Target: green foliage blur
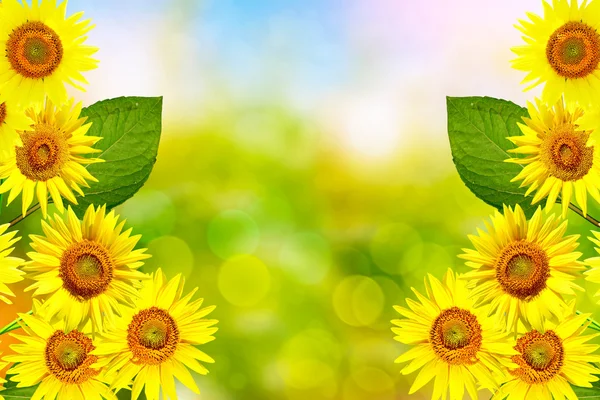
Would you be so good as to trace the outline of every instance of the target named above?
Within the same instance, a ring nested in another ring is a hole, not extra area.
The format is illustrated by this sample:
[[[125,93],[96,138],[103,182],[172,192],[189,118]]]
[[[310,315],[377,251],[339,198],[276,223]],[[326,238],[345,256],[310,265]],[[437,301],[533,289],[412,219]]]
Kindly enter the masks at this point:
[[[409,143],[386,160],[373,160],[348,157],[344,150],[327,140],[327,132],[305,118],[279,107],[267,106],[235,109],[214,115],[193,126],[165,123],[156,166],[143,190],[117,209],[153,256],[143,268],[147,273],[161,266],[169,277],[181,272],[186,278],[186,291],[198,286],[206,305],[218,305],[211,316],[219,320],[215,341],[203,346],[203,350],[217,360],[207,376],[194,375],[202,392],[200,397],[179,386],[180,399],[226,400],[303,399],[379,400],[405,399],[415,374],[402,377],[394,361],[407,347],[393,340],[390,320],[398,318],[392,306],[412,296],[411,287],[423,291],[423,279],[428,273],[440,277],[449,267],[464,273],[468,269],[457,256],[462,248],[470,246],[467,235],[475,232],[494,209],[477,199],[463,184],[453,166],[448,141]],[[595,255],[592,245],[586,238],[592,225],[575,214],[569,214],[569,232],[582,233],[581,250],[587,258]],[[581,311],[593,311],[595,287],[581,279],[579,283],[588,289],[579,296]],[[38,212],[17,225],[23,236],[40,230]],[[409,398],[429,399],[432,384]],[[26,238],[17,245],[20,256],[30,249]],[[589,213],[600,217],[600,207],[592,204]],[[11,205],[6,214],[19,212]],[[27,308],[21,303],[19,312]]]

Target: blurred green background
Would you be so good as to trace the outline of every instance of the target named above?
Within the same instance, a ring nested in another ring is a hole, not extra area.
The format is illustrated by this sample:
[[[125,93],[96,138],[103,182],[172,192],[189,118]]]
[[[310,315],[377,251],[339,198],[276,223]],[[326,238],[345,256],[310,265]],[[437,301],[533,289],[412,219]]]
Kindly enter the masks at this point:
[[[475,198],[462,183],[453,166],[446,133],[445,95],[487,95],[510,99],[522,104],[536,93],[521,94],[520,74],[509,69],[510,47],[521,40],[512,24],[527,11],[541,12],[541,2],[512,0],[496,5],[467,0],[449,6],[444,2],[289,0],[245,1],[241,0],[128,2],[71,0],[68,13],[83,10],[97,25],[89,40],[100,47],[100,69],[89,74],[90,88],[85,94],[72,92],[86,104],[121,95],[164,95],[164,131],[155,168],[145,188],[118,210],[153,255],[143,269],[149,272],[160,266],[171,276],[181,272],[187,279],[187,289],[197,286],[206,303],[218,305],[212,316],[220,321],[217,340],[203,347],[216,361],[208,376],[195,376],[203,393],[198,397],[180,386],[180,399],[224,400],[307,399],[376,400],[404,399],[415,375],[401,376],[393,360],[407,348],[393,340],[390,320],[398,317],[391,307],[411,295],[410,286],[422,291],[425,273],[440,275],[449,267],[465,273],[467,269],[456,256],[492,209]],[[21,294],[13,307],[2,306],[1,324],[13,320],[15,312],[29,310],[30,296]],[[38,212],[17,226],[23,236],[40,230]],[[588,235],[591,225],[571,213],[570,231]],[[592,312],[594,287],[581,295],[580,309]],[[589,242],[583,238],[581,247],[588,257],[595,254]],[[430,398],[431,384],[411,399]],[[28,240],[20,241],[17,251],[22,255],[29,250]],[[593,206],[590,213],[600,218],[600,208]]]

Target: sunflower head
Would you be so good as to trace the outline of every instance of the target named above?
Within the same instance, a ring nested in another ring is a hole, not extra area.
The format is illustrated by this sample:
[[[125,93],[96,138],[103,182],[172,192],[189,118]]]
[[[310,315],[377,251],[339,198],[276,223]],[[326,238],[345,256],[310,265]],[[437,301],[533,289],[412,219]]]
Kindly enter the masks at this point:
[[[584,130],[581,126],[584,113],[581,108],[565,106],[562,100],[550,107],[538,100],[536,109],[530,102],[528,106],[530,117],[524,119],[525,124],[518,124],[524,135],[507,138],[518,147],[507,151],[511,153],[525,156],[505,160],[525,167],[511,181],[522,181],[520,187],[528,186],[526,196],[535,191],[532,201],[533,205],[546,197],[546,208],[550,209],[561,195],[562,210],[563,218],[566,214],[573,196],[586,215],[587,211],[587,193],[600,203],[600,169],[597,164],[600,156],[599,150],[591,137],[592,129]]]
[[[515,367],[508,368],[499,391],[496,397],[549,399],[556,398],[577,398],[571,386],[591,387],[591,382],[599,380],[596,376],[600,371],[592,363],[600,362],[600,356],[592,354],[598,346],[585,343],[598,335],[583,335],[589,324],[589,315],[564,314],[559,323],[544,321],[540,330],[532,329],[520,335],[514,348],[518,353],[511,357]]]
[[[547,281],[550,275],[550,271],[547,254],[539,244],[522,239],[508,243],[504,249],[499,253],[496,262],[496,279],[498,283],[502,288],[504,292],[517,299],[528,301],[539,295],[547,286]]]
[[[20,314],[22,320],[21,326],[26,334],[10,334],[23,343],[10,346],[14,353],[5,357],[6,361],[15,363],[8,373],[13,375],[10,379],[22,386],[35,386],[39,384],[32,398],[82,398],[80,393],[101,395],[103,399],[113,399],[114,395],[106,384],[107,380],[101,365],[105,363],[98,355],[92,354],[96,347],[95,343],[89,336],[78,330],[66,330],[62,320],[54,324],[48,323],[48,318],[43,313],[34,315]],[[39,310],[39,304],[34,304],[34,310]]]
[[[564,349],[561,338],[553,331],[549,330],[542,334],[535,329],[518,338],[515,348],[520,354],[513,356],[513,362],[519,365],[519,368],[512,371],[512,374],[528,384],[536,384],[548,382],[559,373],[564,362]]]
[[[174,355],[180,340],[179,330],[176,322],[172,316],[165,310],[154,306],[140,311],[134,315],[127,329],[127,342],[132,355],[132,362],[143,365],[156,365],[161,364]]]
[[[13,30],[9,35],[6,45],[6,56],[13,70],[18,74],[24,77],[35,79],[40,79],[51,76],[54,71],[58,68],[63,58],[63,47],[61,39],[55,31],[43,22],[39,21],[27,21]]]
[[[493,376],[502,372],[507,366],[513,365],[508,356],[515,354],[507,335],[494,326],[494,322],[488,315],[487,307],[476,307],[473,302],[470,290],[466,287],[466,282],[449,270],[442,283],[431,275],[425,282],[427,297],[413,289],[419,302],[407,299],[408,308],[396,306],[395,309],[405,318],[391,321],[396,326],[391,329],[397,335],[395,339],[402,343],[413,346],[395,361],[399,363],[410,362],[400,372],[407,374],[422,369],[408,393],[414,393],[435,377],[434,398],[445,397],[448,389],[454,398],[463,398],[465,387],[473,399],[477,397],[475,388],[477,382],[483,387],[493,389],[497,387],[497,383]]]
[[[144,386],[148,397],[159,399],[159,385],[152,379],[157,379],[162,387],[164,398],[177,398],[172,375],[169,371],[173,371],[179,379],[184,374],[189,375],[185,367],[202,374],[209,372],[201,363],[211,363],[215,361],[195,346],[215,340],[213,334],[218,330],[214,325],[219,321],[203,318],[214,310],[214,306],[201,308],[203,299],[191,300],[197,288],[183,296],[184,280],[180,274],[168,281],[162,271],[158,269],[140,291],[141,298],[136,304],[136,309],[123,310],[122,317],[117,319],[112,328],[103,334],[103,339],[95,353],[113,360],[107,364],[108,373],[117,376],[113,387],[118,388],[128,387],[133,379],[132,398],[136,398]],[[191,377],[181,381],[197,393],[198,389]]]
[[[106,292],[114,278],[115,262],[109,251],[100,241],[96,240],[83,239],[79,242],[74,243],[65,250],[62,255],[59,275],[63,282],[63,288],[80,301],[86,301],[94,298]]]
[[[6,90],[17,104],[27,105],[32,104],[42,104],[46,95],[57,105],[67,102],[66,83],[84,91],[80,84],[88,83],[80,73],[96,68],[98,61],[90,57],[98,50],[84,44],[87,34],[93,27],[88,20],[80,21],[81,13],[66,18],[66,0],[57,6],[56,0],[33,1],[30,6],[26,0],[22,4],[16,0],[4,0],[0,9],[0,43],[3,43],[5,56],[0,58],[0,73],[4,78],[0,90]]]
[[[66,384],[80,384],[99,374],[99,370],[90,367],[97,361],[98,357],[90,354],[94,347],[91,339],[78,330],[73,330],[67,333],[60,329],[53,332],[47,339],[44,355],[45,363],[50,373],[54,375],[58,380]]]
[[[600,60],[600,36],[596,30],[587,24],[580,21],[568,21],[555,30],[550,36],[547,42],[546,49],[546,55],[548,63],[555,73],[567,79],[571,79],[584,78],[590,76],[596,69]]]
[[[477,362],[477,353],[481,350],[482,338],[482,334],[481,325],[478,321],[477,317],[469,310],[459,308],[454,306],[441,312],[436,318],[433,323],[430,331],[430,339],[434,351],[440,359],[452,365],[458,365],[473,364]]]
[[[122,308],[133,307],[139,296],[138,290],[141,286],[141,280],[147,279],[146,275],[137,270],[150,255],[145,254],[146,249],[134,249],[141,236],[130,236],[131,230],[123,231],[124,223],[114,211],[107,213],[105,206],[96,208],[90,206],[80,221],[70,207],[64,216],[55,215],[42,223],[42,228],[45,236],[31,235],[33,252],[27,254],[32,260],[25,268],[34,283],[25,290],[34,290],[33,297],[45,300],[42,307],[47,316],[52,319],[66,319],[67,329],[83,328],[89,321],[94,331],[102,331],[106,322],[113,322],[115,313],[120,315]]]
[[[464,276],[469,280],[473,295],[480,304],[489,304],[496,317],[497,323],[505,326],[507,330],[515,331],[520,323],[540,329],[543,319],[560,318],[568,307],[563,295],[574,295],[574,289],[581,289],[574,281],[585,267],[579,260],[581,253],[573,251],[578,247],[578,235],[564,236],[567,228],[567,221],[561,221],[552,215],[545,219],[540,207],[529,221],[518,204],[514,209],[505,206],[503,215],[497,212],[491,217],[491,223],[486,222],[487,232],[478,229],[478,235],[468,236],[476,249],[463,249],[464,253],[460,255],[473,270]]]
[[[26,113],[33,123],[27,130],[19,131],[21,145],[16,146],[14,154],[6,160],[0,163],[0,179],[5,179],[0,188],[0,193],[9,192],[8,203],[12,202],[22,191],[22,214],[26,213],[36,194],[44,216],[47,216],[48,193],[61,213],[64,209],[62,198],[65,198],[77,205],[75,194],[84,195],[81,187],[89,187],[88,181],[98,182],[87,170],[85,166],[103,161],[97,158],[87,156],[101,151],[91,147],[102,138],[86,135],[92,124],[85,124],[86,118],[80,118],[81,103],[74,105],[72,101],[60,107],[56,106],[49,100],[42,109],[29,108]]]
[[[22,146],[16,146],[16,161],[17,167],[24,176],[29,180],[35,182],[41,181],[45,182],[55,177],[59,176],[70,156],[66,135],[63,134],[57,126],[43,122],[38,122],[33,126],[33,130],[24,131],[20,134],[22,142]]]
[[[572,0],[570,6],[568,0],[553,0],[552,5],[544,1],[544,17],[529,13],[530,20],[521,20],[517,27],[524,35],[525,44],[512,49],[517,56],[512,62],[513,67],[528,73],[523,82],[531,84],[525,90],[544,83],[543,100],[552,104],[559,100],[563,93],[568,103],[582,102],[586,105],[592,103],[598,96],[599,83],[595,76],[600,68],[600,35],[597,30],[600,26],[599,8],[594,2],[578,4],[578,0]]]

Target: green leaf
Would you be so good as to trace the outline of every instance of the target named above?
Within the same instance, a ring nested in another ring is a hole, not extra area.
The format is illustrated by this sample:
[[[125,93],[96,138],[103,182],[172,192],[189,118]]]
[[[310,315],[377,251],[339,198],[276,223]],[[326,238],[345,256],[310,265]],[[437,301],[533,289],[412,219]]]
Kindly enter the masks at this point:
[[[8,387],[4,390],[0,391],[0,395],[4,397],[5,400],[14,400],[31,399],[33,395],[37,389],[39,385],[23,388],[18,388],[14,386]],[[120,400],[131,400],[132,396],[130,390],[122,389],[117,394],[117,398]],[[144,394],[143,390],[139,397],[138,395],[138,400],[146,400],[145,392]]]
[[[99,205],[107,204],[108,210],[124,202],[135,194],[144,184],[148,178],[156,161],[161,132],[162,116],[162,97],[121,97],[113,99],[101,101],[83,109],[81,115],[88,117],[88,122],[93,123],[87,135],[104,137],[95,146],[103,152],[93,155],[104,160],[106,162],[89,165],[88,170],[100,182],[90,183],[91,187],[84,191],[85,197],[78,196],[78,205],[72,206],[75,212],[81,217],[90,204]]]
[[[131,390],[125,389],[121,389],[117,394],[117,396],[118,400],[131,400],[132,396],[132,394]],[[142,389],[142,391],[138,397],[138,400],[146,400],[147,398],[144,391]]]
[[[0,395],[3,396],[5,400],[14,400],[31,399],[36,390],[38,385],[29,387],[22,388],[12,387],[2,391],[0,391]]]
[[[16,388],[17,382],[8,381],[4,384],[5,390],[0,391],[0,396],[4,396],[5,400],[18,399],[30,399],[38,388],[39,384],[34,386],[23,388]],[[117,394],[118,400],[131,400],[132,396],[131,390],[125,389],[121,389]],[[138,400],[145,400],[147,399],[143,390],[138,397]],[[9,379],[12,374],[6,378]]]
[[[572,387],[575,393],[579,399],[600,399],[600,382],[592,382],[593,388],[588,388],[573,386]]]
[[[514,158],[515,154],[508,154],[507,150],[516,147],[505,137],[521,135],[517,122],[521,122],[523,117],[528,116],[527,110],[509,101],[487,97],[447,97],[448,131],[454,163],[463,182],[481,200],[501,210],[504,204],[513,206],[519,203],[528,216],[532,215],[536,207],[531,205],[531,197],[523,197],[527,188],[519,188],[519,182],[510,183],[510,180],[516,176],[523,167],[517,164],[503,162],[508,158]]]
[[[3,385],[5,389],[14,388],[17,386],[18,382],[12,381],[11,378],[16,375],[14,374],[6,374],[5,378],[6,382]],[[11,368],[19,364],[20,363],[14,363],[11,367]],[[0,394],[1,396],[2,392],[0,392]]]

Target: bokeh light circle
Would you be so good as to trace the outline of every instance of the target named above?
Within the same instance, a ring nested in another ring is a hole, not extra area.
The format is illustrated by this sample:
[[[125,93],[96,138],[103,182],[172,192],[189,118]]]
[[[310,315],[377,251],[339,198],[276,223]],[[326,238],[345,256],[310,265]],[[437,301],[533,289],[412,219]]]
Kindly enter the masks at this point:
[[[353,370],[351,374],[344,383],[343,388],[343,400],[361,400],[365,399],[392,400],[395,398],[395,385],[393,380],[386,372],[381,369],[369,366],[362,366]]]
[[[370,246],[370,252],[373,259],[377,266],[382,270],[391,274],[401,274],[407,269],[405,261],[405,254],[413,248],[421,245],[422,240],[418,232],[410,226],[401,223],[386,225],[378,229],[371,241]]]
[[[236,255],[251,254],[256,250],[260,240],[260,233],[257,225],[253,219],[245,212],[238,210],[228,210],[220,213],[211,220],[207,228],[207,240],[210,248],[214,254],[223,259],[227,259]]]
[[[279,257],[282,268],[292,274],[298,281],[308,284],[316,284],[322,281],[326,275],[330,267],[331,261],[331,252],[328,242],[321,236],[314,233],[307,232],[297,234],[290,237],[283,245]]]
[[[347,324],[353,326],[368,326],[376,322],[383,310],[385,302],[385,296],[381,288],[377,282],[369,277],[359,275],[355,275],[344,278],[336,287],[333,294],[333,304],[335,312],[340,319]]]
[[[168,195],[161,191],[147,189],[143,189],[125,203],[120,214],[123,218],[127,219],[127,225],[135,227],[133,233],[142,235],[143,239],[147,241],[170,234],[173,230],[177,216],[177,210],[171,199]]]
[[[336,389],[337,369],[345,354],[336,337],[329,332],[321,329],[307,329],[288,339],[283,345],[278,356],[277,367],[278,374],[283,380],[287,388],[293,390],[298,395],[305,393],[320,394],[319,398],[334,396]]]
[[[174,236],[163,236],[153,240],[148,243],[148,253],[153,255],[145,262],[144,271],[153,271],[161,267],[165,273],[170,276],[180,273],[184,276],[190,276],[194,266],[194,256],[188,244],[183,240]]]
[[[352,377],[359,387],[369,392],[375,393],[388,392],[393,391],[394,386],[394,382],[390,376],[383,370],[369,366],[365,366],[358,368],[353,372]]]
[[[257,304],[267,296],[271,286],[271,276],[266,265],[259,258],[249,255],[241,255],[232,258],[224,262],[220,269],[218,277],[218,286],[219,290],[225,299],[233,305],[240,307],[251,307]]]

